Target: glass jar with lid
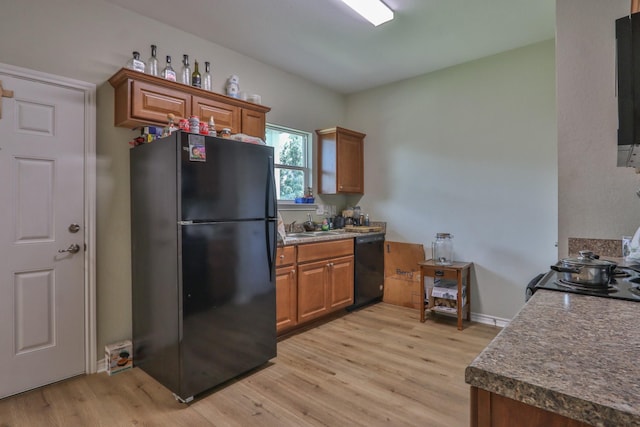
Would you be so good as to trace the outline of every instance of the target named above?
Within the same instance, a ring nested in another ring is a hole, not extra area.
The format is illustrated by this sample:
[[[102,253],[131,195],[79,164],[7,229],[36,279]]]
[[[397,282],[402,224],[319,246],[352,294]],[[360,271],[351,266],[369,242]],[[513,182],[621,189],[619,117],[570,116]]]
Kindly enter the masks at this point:
[[[439,265],[451,265],[453,262],[453,242],[452,240],[453,236],[449,233],[436,233],[436,240],[432,244],[432,258],[435,263]]]

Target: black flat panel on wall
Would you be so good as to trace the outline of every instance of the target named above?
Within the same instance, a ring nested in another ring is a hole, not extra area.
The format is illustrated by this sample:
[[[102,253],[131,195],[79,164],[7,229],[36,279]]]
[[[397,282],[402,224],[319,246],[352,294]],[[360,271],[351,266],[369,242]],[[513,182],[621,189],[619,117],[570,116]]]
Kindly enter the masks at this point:
[[[640,13],[616,19],[616,57],[618,112],[618,145],[635,145],[640,144]]]
[[[632,33],[632,22],[630,16],[626,16],[616,20],[616,53],[618,112],[618,145],[634,145],[634,97]],[[635,19],[636,23],[640,23],[640,19]]]

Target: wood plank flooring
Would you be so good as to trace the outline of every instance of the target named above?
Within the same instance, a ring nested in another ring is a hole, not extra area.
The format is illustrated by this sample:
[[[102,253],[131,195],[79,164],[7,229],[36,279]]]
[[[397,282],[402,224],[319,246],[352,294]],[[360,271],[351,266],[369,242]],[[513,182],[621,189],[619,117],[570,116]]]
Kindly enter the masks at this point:
[[[0,401],[0,427],[65,426],[299,426],[398,426],[465,427],[469,426],[469,387],[464,381],[464,369],[501,329],[467,322],[463,331],[457,331],[454,320],[441,317],[420,324],[416,310],[382,303],[378,303],[278,342],[278,356],[266,366],[197,398],[189,405],[176,402],[170,392],[139,369],[128,370],[110,377],[103,373],[74,378]]]

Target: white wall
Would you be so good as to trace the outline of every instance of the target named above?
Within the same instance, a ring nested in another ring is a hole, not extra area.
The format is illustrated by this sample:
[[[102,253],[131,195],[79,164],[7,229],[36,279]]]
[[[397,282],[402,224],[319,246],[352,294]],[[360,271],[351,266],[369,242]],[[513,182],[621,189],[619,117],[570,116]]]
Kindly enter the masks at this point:
[[[632,235],[640,224],[640,200],[634,195],[640,184],[640,178],[633,168],[616,168],[617,154],[617,105],[615,79],[615,20],[629,13],[630,0],[558,0],[556,4],[557,22],[557,48],[556,55],[558,92],[557,96],[558,126],[559,249],[560,256],[567,256],[569,237],[620,239],[622,235]]]
[[[160,57],[170,53],[177,60],[183,53],[213,64],[214,86],[220,93],[228,74],[239,73],[242,89],[261,94],[264,103],[272,107],[268,121],[309,131],[342,124],[367,133],[365,153],[366,194],[359,202],[374,218],[389,221],[389,239],[430,245],[436,232],[452,232],[455,236],[456,258],[475,261],[472,311],[509,319],[522,305],[525,282],[558,258],[553,245],[559,233],[561,256],[568,236],[613,238],[632,233],[640,223],[639,201],[634,194],[639,182],[633,170],[615,167],[615,127],[613,20],[628,11],[628,0],[557,0],[558,47],[555,53],[558,72],[558,131],[556,136],[554,76],[554,43],[549,41],[358,94],[346,98],[224,48],[99,0],[5,0],[0,17],[0,61],[98,84],[98,346],[131,336],[130,281],[128,140],[137,133],[113,126],[113,90],[105,81],[125,63],[133,49],[148,57],[150,43],[158,44]]]
[[[475,274],[472,286],[472,312],[510,319],[524,303],[524,289],[529,280],[556,261],[557,196],[554,42],[551,40],[371,90],[348,97],[347,119],[350,127],[367,133],[365,144],[365,172],[366,191],[360,205],[375,218],[388,218],[387,239],[424,244],[429,256],[431,243],[438,231],[454,234],[454,257],[458,260],[473,261]]]
[[[98,162],[97,203],[97,263],[98,355],[107,343],[131,337],[130,223],[129,218],[129,141],[139,133],[113,126],[113,90],[106,80],[125,64],[133,50],[139,50],[145,60],[149,56],[151,44],[157,44],[160,57],[171,54],[177,69],[183,52],[189,54],[191,59],[212,61],[215,90],[222,93],[225,79],[231,74],[239,74],[241,89],[261,94],[263,103],[273,108],[266,118],[270,122],[309,131],[338,124],[345,114],[344,97],[292,75],[165,25],[99,0],[3,0],[0,16],[0,62],[73,78],[97,84],[97,140]],[[176,13],[176,19],[184,19]]]

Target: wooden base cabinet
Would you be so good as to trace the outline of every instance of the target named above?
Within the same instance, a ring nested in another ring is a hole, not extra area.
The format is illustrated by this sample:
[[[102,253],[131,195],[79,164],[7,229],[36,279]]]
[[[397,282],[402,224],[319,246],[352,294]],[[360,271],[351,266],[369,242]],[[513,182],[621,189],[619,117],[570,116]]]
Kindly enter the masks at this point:
[[[298,281],[298,320],[300,323],[320,317],[328,313],[329,309],[328,290],[327,284],[329,272],[328,261],[320,261],[318,262],[306,263],[298,267],[299,274]]]
[[[298,246],[298,324],[309,321],[353,304],[354,276],[353,239],[347,239],[338,241],[307,244]]]
[[[296,270],[295,266],[290,266],[286,267],[281,267],[276,269],[276,323],[277,333],[280,333],[297,325],[297,285]]]
[[[538,427],[542,426],[547,427],[589,427],[590,425],[583,422],[568,418],[559,414],[551,412],[481,389],[471,386],[471,427]]]
[[[295,261],[296,248],[293,246],[288,247],[278,248],[276,260],[277,264],[276,273],[276,322],[277,334],[285,331],[297,325],[297,273]]]
[[[354,301],[354,271],[355,265],[353,256],[338,258],[334,258],[330,260],[329,291],[329,310],[334,311],[351,305]]]

